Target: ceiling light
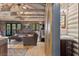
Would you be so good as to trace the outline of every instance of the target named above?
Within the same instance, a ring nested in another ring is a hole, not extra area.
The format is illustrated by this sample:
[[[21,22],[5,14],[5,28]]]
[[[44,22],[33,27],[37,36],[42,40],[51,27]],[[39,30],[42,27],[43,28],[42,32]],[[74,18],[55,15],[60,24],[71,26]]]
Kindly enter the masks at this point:
[[[23,5],[23,9],[26,9],[25,5],[24,7]]]

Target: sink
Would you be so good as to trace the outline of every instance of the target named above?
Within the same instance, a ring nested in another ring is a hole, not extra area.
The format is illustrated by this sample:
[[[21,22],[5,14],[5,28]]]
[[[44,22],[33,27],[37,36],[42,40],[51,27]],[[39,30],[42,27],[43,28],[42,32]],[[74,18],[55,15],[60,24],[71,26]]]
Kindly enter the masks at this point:
[[[61,34],[60,39],[65,40],[63,39],[70,40],[74,39],[74,37],[67,35],[62,35]]]

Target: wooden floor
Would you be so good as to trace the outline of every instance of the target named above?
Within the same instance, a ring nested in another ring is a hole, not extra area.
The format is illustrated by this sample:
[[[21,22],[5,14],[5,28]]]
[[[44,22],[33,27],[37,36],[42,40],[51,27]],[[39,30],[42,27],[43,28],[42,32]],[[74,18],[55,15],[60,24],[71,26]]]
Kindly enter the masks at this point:
[[[34,46],[29,49],[26,53],[26,55],[31,56],[45,56],[45,46],[43,45],[46,45],[42,42],[38,42],[37,46]],[[26,48],[27,48],[27,47],[26,46]]]
[[[8,56],[45,56],[45,43],[43,42],[37,42],[37,46],[23,46],[23,45],[22,41],[21,43],[13,43],[15,44],[10,43],[8,46]]]

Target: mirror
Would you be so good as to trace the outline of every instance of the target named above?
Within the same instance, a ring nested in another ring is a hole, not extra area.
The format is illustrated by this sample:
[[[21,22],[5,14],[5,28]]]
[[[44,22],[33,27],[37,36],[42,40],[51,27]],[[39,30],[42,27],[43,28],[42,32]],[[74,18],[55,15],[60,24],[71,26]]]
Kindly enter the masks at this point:
[[[64,11],[61,13],[60,21],[61,19],[60,23],[60,27],[63,29],[67,28],[66,27],[66,15]]]

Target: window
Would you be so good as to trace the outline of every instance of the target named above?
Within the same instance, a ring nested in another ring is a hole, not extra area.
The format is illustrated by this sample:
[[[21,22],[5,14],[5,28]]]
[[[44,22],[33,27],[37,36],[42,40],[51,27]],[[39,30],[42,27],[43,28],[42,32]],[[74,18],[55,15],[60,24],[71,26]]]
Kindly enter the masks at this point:
[[[21,30],[22,27],[21,24],[15,23],[7,23],[6,26],[6,36],[10,36],[16,33],[17,33],[18,30]]]

